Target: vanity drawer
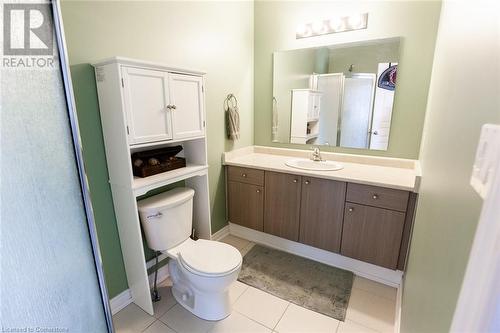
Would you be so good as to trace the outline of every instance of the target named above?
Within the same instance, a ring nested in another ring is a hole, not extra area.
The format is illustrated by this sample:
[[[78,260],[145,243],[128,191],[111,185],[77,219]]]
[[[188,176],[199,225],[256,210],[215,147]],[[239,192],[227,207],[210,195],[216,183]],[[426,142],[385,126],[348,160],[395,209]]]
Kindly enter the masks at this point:
[[[407,191],[385,188],[381,187],[349,183],[347,189],[346,201],[356,203],[377,207],[404,212],[406,211],[409,196],[409,192]]]
[[[239,167],[229,166],[228,169],[228,181],[233,181],[240,182],[257,185],[264,185],[264,170],[259,170]]]

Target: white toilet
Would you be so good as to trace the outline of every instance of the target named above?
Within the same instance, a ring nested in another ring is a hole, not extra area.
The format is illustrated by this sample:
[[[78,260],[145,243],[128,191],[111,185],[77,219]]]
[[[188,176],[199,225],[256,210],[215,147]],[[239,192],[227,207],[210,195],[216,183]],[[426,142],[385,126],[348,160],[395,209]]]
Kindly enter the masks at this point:
[[[137,202],[140,215],[140,217],[149,248],[166,253],[171,259],[169,263],[169,271],[173,282],[172,293],[179,304],[200,318],[207,320],[219,320],[228,316],[231,311],[229,296],[229,287],[237,278],[241,268],[242,257],[239,251],[231,245],[215,241],[199,239],[195,241],[190,238],[192,226],[192,213],[194,190],[189,188],[177,188]]]

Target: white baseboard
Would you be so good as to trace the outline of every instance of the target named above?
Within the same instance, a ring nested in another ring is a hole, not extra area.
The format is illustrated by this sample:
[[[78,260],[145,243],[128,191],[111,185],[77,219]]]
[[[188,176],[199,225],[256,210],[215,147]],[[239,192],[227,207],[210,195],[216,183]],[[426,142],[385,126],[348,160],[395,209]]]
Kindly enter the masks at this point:
[[[317,261],[335,267],[351,271],[357,275],[389,286],[398,288],[401,283],[403,272],[392,270],[350,258],[331,252],[323,250],[268,234],[231,223],[229,223],[229,233],[263,245]]]
[[[126,289],[121,293],[114,297],[110,300],[110,304],[112,315],[116,314],[118,312],[124,308],[132,302],[132,297],[130,289]]]
[[[211,239],[215,241],[219,241],[225,237],[230,234],[230,229],[229,225],[228,225],[224,227],[216,232],[217,233],[212,234]]]
[[[132,295],[130,289],[126,289],[121,293],[114,297],[110,300],[110,304],[112,315],[116,314],[118,312],[124,308],[128,305],[133,302]],[[169,277],[168,264],[167,264],[158,269],[157,284],[159,284]],[[154,284],[154,272],[148,276],[150,288],[152,288]],[[150,268],[156,263],[154,259],[147,262],[147,267]]]

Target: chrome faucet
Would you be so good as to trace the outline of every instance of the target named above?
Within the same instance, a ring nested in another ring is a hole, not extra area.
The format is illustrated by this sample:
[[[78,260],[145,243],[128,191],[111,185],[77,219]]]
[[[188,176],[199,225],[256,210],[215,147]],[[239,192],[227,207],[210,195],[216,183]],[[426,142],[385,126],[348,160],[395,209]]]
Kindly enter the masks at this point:
[[[319,147],[312,147],[313,151],[312,153],[311,160],[319,162],[319,161],[323,161],[321,157],[321,153]]]

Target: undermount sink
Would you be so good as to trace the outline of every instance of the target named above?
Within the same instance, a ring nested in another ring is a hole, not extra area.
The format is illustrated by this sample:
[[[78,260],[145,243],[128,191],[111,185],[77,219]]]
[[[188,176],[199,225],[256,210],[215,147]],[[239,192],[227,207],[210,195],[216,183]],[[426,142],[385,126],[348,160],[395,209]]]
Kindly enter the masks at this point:
[[[290,167],[300,169],[306,170],[321,171],[334,171],[343,169],[343,165],[339,163],[332,161],[314,161],[309,159],[298,158],[294,159],[286,160],[285,164]]]

